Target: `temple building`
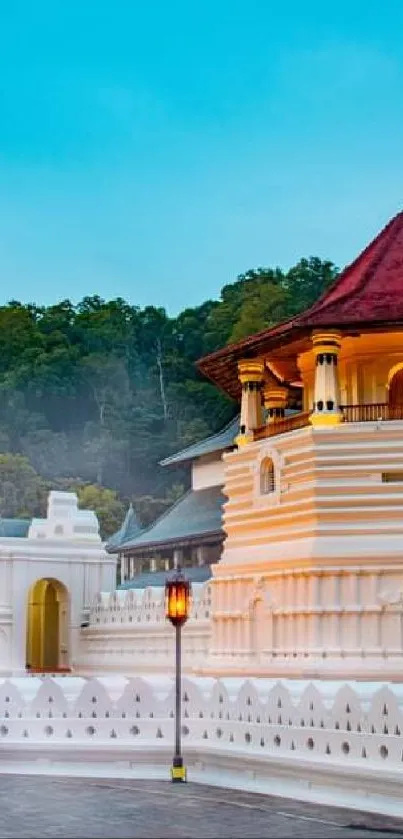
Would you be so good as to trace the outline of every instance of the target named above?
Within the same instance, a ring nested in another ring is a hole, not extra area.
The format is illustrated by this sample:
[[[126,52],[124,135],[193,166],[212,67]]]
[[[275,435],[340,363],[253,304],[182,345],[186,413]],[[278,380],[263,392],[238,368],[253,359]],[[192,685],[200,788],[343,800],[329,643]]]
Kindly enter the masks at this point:
[[[266,674],[308,677],[401,678],[403,662],[403,212],[394,218],[310,309],[287,321],[213,353],[199,362],[200,371],[241,404],[240,432],[236,439],[237,446],[223,454],[225,544],[221,561],[212,568],[213,617],[211,650],[205,672]],[[284,415],[290,399],[294,405],[299,392],[302,410],[290,417]]]
[[[121,588],[144,588],[148,585],[163,585],[168,571],[179,565],[185,568],[192,582],[203,582],[211,576],[210,566],[220,560],[224,536],[222,525],[222,510],[225,499],[223,492],[224,472],[222,453],[234,449],[234,439],[240,430],[238,416],[219,432],[162,461],[161,465],[166,467],[187,464],[191,467],[191,489],[149,527],[142,530],[131,507],[121,528],[109,541],[106,547],[109,553],[118,554],[118,581]]]

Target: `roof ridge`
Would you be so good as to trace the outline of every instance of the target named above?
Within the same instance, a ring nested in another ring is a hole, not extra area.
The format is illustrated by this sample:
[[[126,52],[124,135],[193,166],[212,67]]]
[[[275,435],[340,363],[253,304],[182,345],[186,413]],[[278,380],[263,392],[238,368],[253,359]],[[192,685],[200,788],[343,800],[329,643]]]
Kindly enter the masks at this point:
[[[176,452],[159,462],[159,465],[163,465],[167,464],[172,458],[176,458],[180,455],[184,455],[193,448],[198,445],[202,443],[207,443],[211,441],[215,438],[220,436],[226,432],[231,426],[235,421],[239,415],[239,410],[235,416],[224,426],[218,431],[209,435],[208,437],[201,439]]]
[[[119,528],[105,540],[106,547],[117,547],[122,543],[121,538],[125,536],[128,538],[133,538],[137,533],[141,533],[143,529],[140,521],[131,501],[130,502],[123,520]],[[132,529],[134,531],[131,536],[126,534]]]

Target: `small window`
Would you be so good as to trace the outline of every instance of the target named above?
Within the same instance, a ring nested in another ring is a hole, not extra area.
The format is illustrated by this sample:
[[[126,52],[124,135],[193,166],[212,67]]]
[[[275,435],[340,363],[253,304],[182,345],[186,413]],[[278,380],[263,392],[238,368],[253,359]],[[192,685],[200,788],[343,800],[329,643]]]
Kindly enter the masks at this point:
[[[266,458],[261,462],[260,475],[260,490],[261,494],[268,494],[274,492],[275,488],[275,479],[274,466],[273,462],[271,458]]]

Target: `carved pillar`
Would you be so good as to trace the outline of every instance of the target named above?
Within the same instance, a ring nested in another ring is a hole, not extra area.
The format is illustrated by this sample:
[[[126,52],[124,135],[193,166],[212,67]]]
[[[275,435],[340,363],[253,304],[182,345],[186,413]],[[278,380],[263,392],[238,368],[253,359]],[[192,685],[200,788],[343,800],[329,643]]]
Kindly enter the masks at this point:
[[[245,360],[238,362],[238,369],[239,377],[242,387],[240,433],[238,439],[238,443],[247,442],[253,438],[252,431],[262,425],[262,408],[261,391],[264,373],[264,365],[262,361],[258,360]]]
[[[183,552],[182,550],[178,548],[179,549],[174,549],[173,556],[173,565],[174,569],[178,569],[177,568],[182,566],[183,558]]]
[[[342,421],[342,415],[340,409],[340,394],[338,371],[338,358],[341,342],[341,335],[336,330],[326,332],[316,332],[312,334],[313,349],[316,359],[314,397],[314,405],[310,420],[313,426],[330,425],[335,425]]]
[[[284,418],[288,397],[288,392],[287,388],[279,386],[275,387],[270,384],[266,384],[263,389],[263,394],[264,406],[267,411],[267,424],[273,424]]]
[[[203,566],[205,563],[205,553],[203,544],[196,547],[197,566]]]

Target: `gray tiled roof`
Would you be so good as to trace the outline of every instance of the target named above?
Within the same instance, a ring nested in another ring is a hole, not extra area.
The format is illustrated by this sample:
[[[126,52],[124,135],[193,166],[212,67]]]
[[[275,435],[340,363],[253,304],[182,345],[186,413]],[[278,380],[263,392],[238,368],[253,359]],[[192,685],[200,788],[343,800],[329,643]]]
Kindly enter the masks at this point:
[[[225,450],[233,445],[235,436],[239,433],[239,414],[232,421],[219,432],[194,444],[179,452],[161,461],[160,465],[165,466],[195,459],[204,455]]]
[[[0,537],[15,538],[27,538],[29,528],[31,523],[31,519],[14,519],[0,518]]]
[[[225,498],[221,487],[216,486],[196,491],[190,490],[152,525],[134,538],[119,546],[119,553],[132,552],[133,549],[143,550],[147,547],[160,546],[174,542],[178,544],[203,536],[215,534],[222,535],[222,508]],[[113,550],[117,553],[117,547]]]
[[[106,548],[108,549],[116,547],[123,543],[136,537],[142,530],[142,528],[131,503],[121,526],[117,532],[110,536],[106,543]]]
[[[119,590],[136,589],[142,589],[151,586],[161,587],[165,586],[166,579],[173,571],[152,572],[142,573],[136,576],[132,579],[118,586]],[[202,583],[211,578],[211,571],[210,566],[206,565],[201,567],[187,568],[183,569],[185,575],[190,582],[195,583]]]

